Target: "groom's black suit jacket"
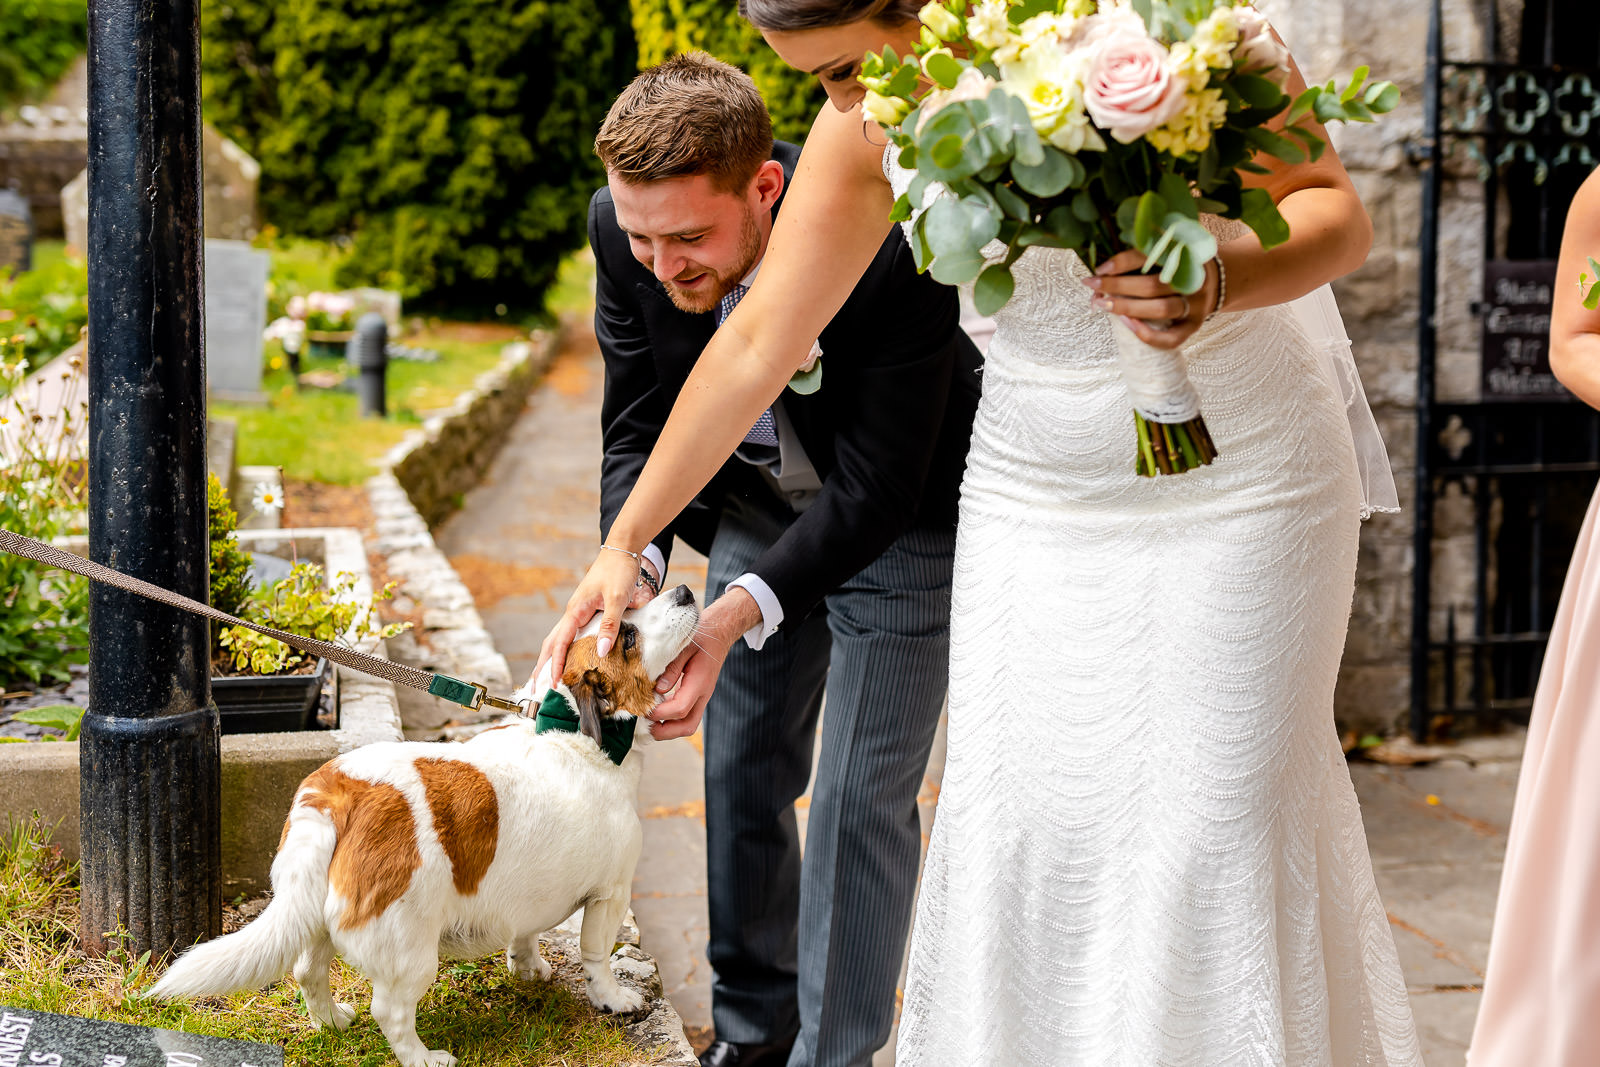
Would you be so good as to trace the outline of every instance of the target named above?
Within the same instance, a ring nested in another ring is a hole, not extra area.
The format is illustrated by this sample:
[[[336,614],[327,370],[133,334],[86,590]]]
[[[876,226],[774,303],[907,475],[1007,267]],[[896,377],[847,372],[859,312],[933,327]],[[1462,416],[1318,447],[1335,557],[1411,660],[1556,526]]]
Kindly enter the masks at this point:
[[[805,397],[785,389],[782,402],[823,488],[808,509],[796,516],[752,465],[732,457],[695,501],[654,541],[666,558],[674,536],[707,553],[728,493],[740,494],[775,512],[789,527],[751,569],[767,583],[783,607],[785,624],[799,623],[821,599],[878,557],[899,535],[916,525],[952,527],[979,389],[980,355],[960,327],[957,291],[917,273],[901,229],[895,225],[853,293],[819,338],[824,371],[821,389]],[[693,366],[717,326],[715,313],[691,314],[675,308],[658,280],[632,256],[627,237],[618,227],[609,189],[601,188],[591,200],[588,227],[597,268],[595,331],[605,362],[601,531],[604,538],[636,481]],[[780,141],[772,153],[790,178],[800,150]],[[814,249],[816,270],[830,270],[827,248]]]

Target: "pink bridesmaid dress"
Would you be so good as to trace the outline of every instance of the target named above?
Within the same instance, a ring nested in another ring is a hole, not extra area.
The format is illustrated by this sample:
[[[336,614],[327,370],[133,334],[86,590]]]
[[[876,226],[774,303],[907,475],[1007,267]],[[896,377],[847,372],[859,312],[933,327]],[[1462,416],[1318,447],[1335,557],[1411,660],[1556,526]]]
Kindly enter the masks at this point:
[[[1511,824],[1482,1001],[1467,1062],[1470,1067],[1595,1067],[1600,1064],[1600,529],[1600,495],[1591,503],[1570,565],[1537,688]]]

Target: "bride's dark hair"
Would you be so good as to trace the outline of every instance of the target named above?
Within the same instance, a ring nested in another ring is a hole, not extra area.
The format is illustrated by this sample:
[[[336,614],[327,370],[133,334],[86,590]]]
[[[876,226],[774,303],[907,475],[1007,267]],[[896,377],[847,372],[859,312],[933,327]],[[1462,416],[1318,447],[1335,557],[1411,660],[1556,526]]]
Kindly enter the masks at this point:
[[[845,25],[868,19],[886,23],[902,23],[916,19],[923,0],[738,0],[739,14],[760,30],[797,31]]]

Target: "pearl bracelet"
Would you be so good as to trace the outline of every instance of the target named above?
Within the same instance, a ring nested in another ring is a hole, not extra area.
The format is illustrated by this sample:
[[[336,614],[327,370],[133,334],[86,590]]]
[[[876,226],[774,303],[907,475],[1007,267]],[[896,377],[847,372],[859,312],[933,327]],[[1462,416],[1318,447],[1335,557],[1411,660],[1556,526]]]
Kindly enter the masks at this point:
[[[632,551],[619,547],[604,543],[601,544],[600,549],[621,553],[628,556],[637,562],[642,563],[644,558],[641,553]]]
[[[1218,270],[1218,293],[1216,303],[1211,311],[1207,314],[1206,320],[1223,311],[1226,300],[1226,274],[1224,264],[1219,255],[1213,258]]]

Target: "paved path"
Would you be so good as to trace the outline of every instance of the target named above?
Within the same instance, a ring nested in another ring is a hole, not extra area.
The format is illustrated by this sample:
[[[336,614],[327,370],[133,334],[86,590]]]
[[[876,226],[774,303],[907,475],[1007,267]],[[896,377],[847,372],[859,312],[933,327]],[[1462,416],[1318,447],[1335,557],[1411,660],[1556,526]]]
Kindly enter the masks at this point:
[[[1486,745],[1490,759],[1473,766],[1456,762],[1404,769],[1354,763],[1353,774],[1363,805],[1380,888],[1389,909],[1422,1034],[1427,1067],[1461,1067],[1476,1008],[1515,781],[1516,745]],[[572,338],[530,403],[485,483],[468,495],[463,510],[438,531],[438,542],[477,597],[480,611],[519,679],[530,673],[540,644],[572,586],[595,554],[602,366],[591,337]],[[697,738],[652,747],[641,787],[640,810],[645,819],[645,847],[635,880],[634,905],[645,945],[659,960],[666,988],[699,1047],[710,1037],[709,973],[704,958],[706,927],[702,761]],[[704,591],[705,562],[680,546],[668,579]],[[925,831],[937,799],[943,752],[942,729],[922,795]],[[886,1049],[876,1061],[886,1067],[892,1054]]]

